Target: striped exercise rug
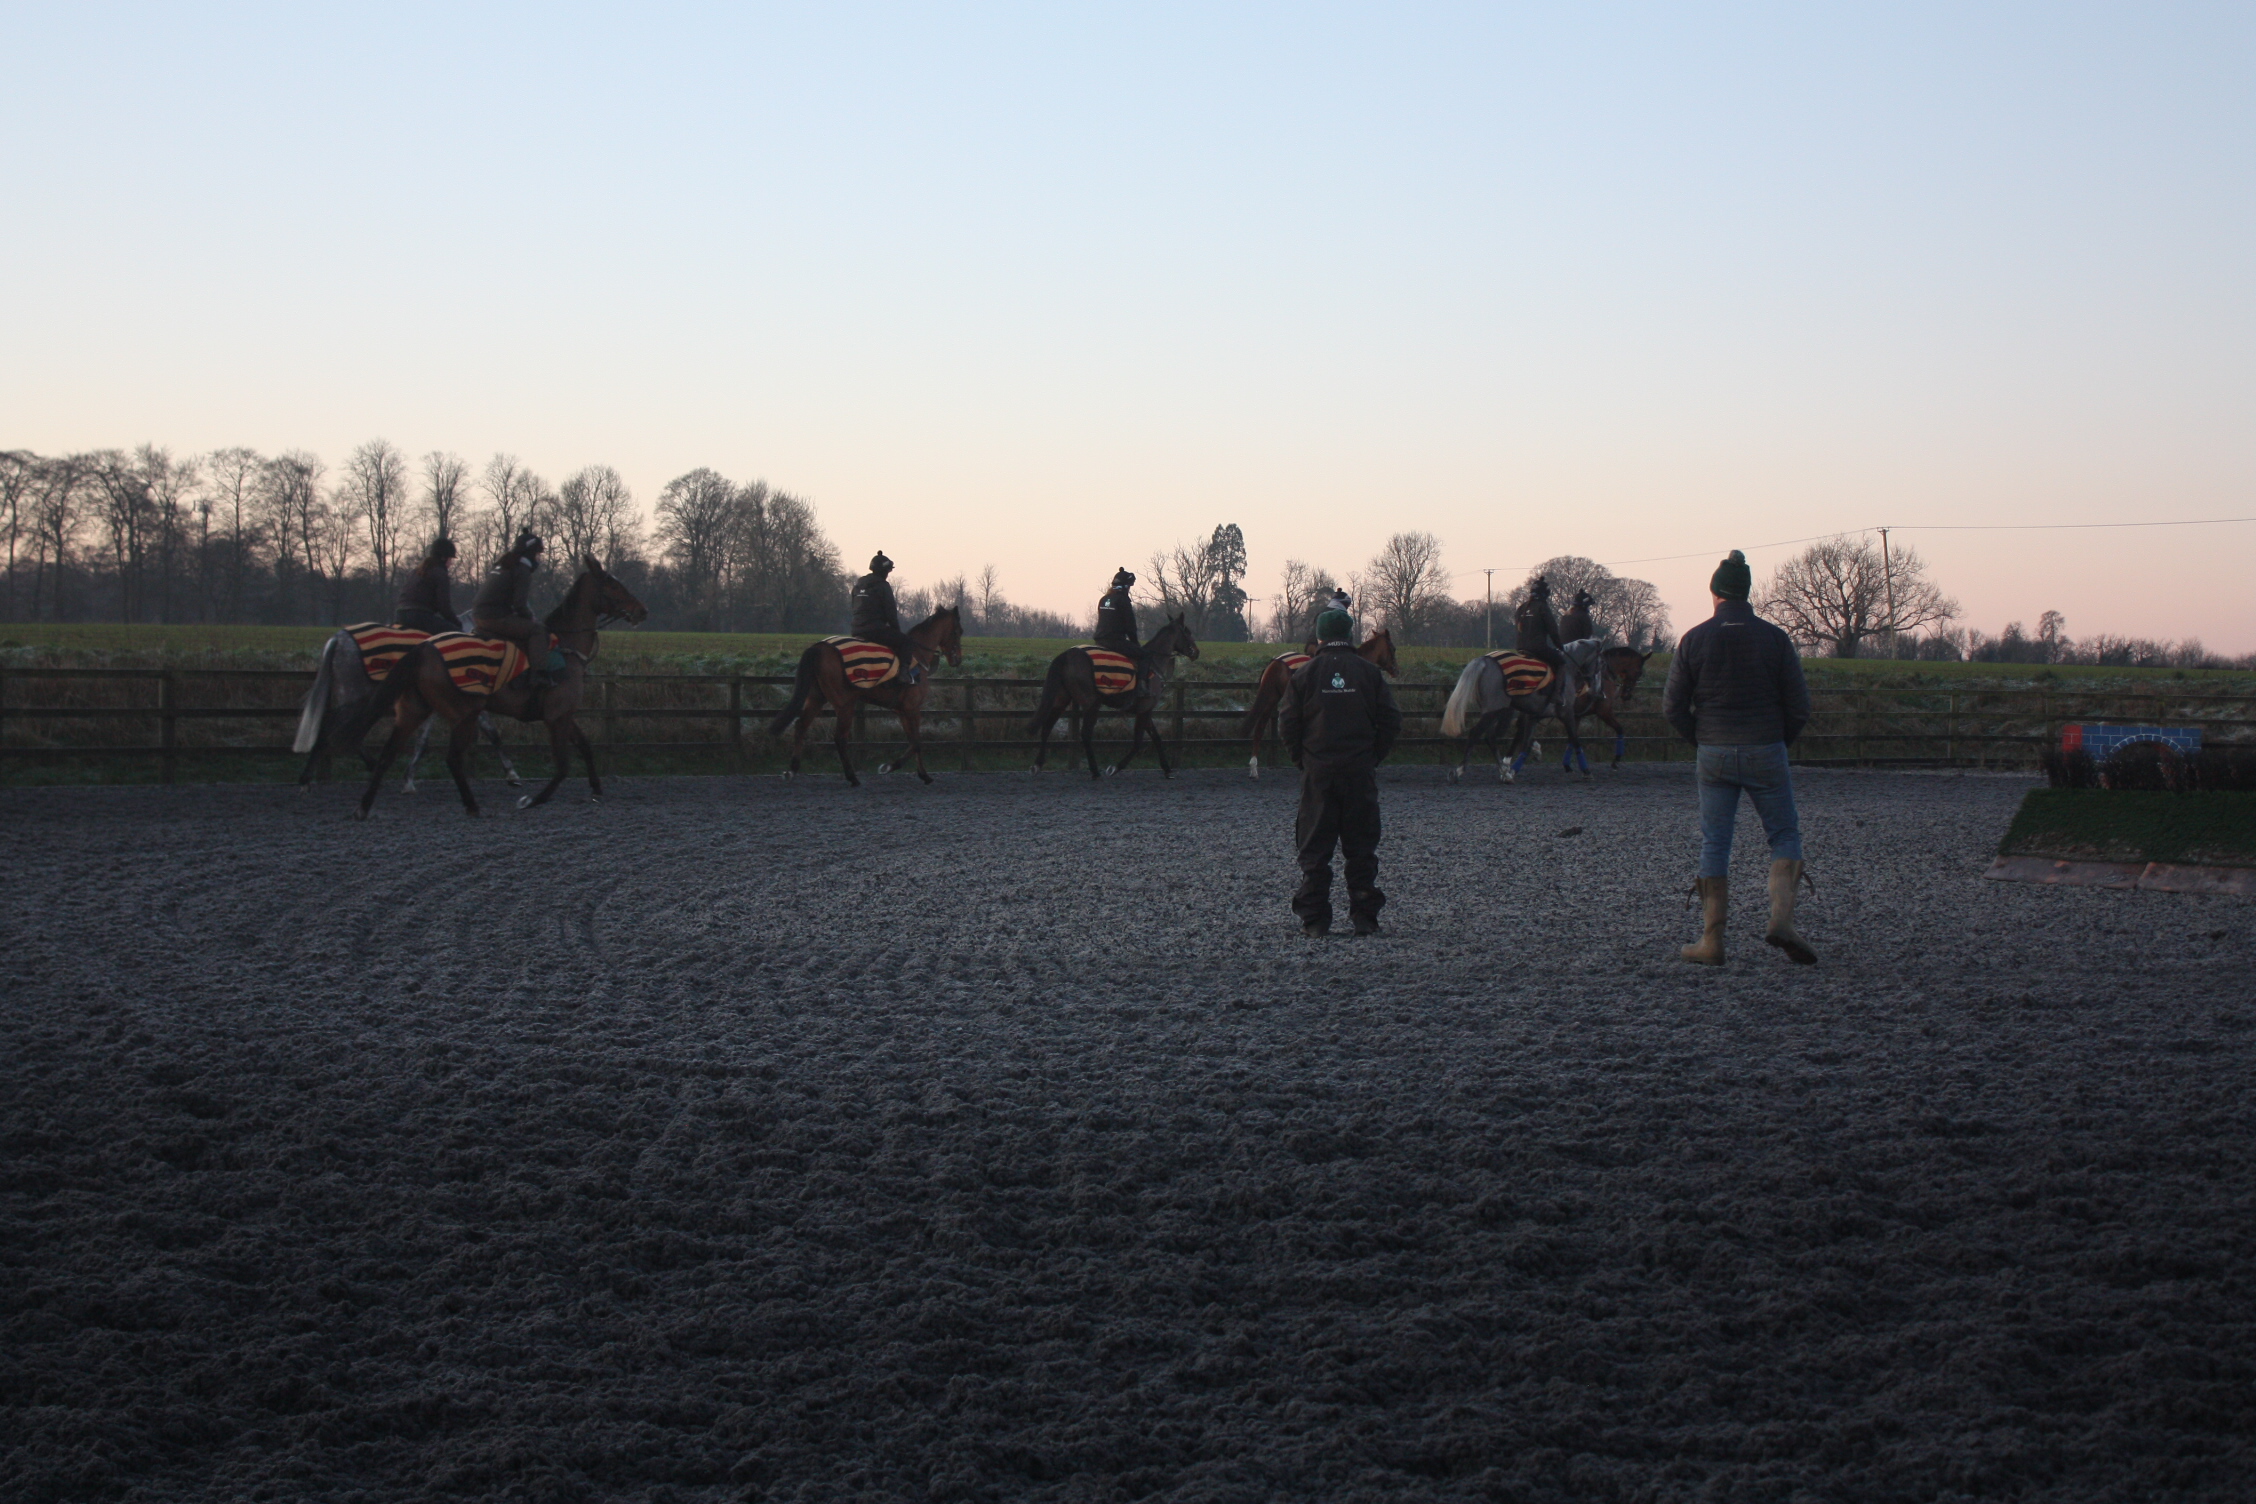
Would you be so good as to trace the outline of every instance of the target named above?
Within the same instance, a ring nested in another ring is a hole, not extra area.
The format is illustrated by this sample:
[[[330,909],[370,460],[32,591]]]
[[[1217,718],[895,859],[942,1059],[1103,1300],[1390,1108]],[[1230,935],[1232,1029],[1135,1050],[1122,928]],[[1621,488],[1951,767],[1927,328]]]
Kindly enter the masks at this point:
[[[1496,663],[1504,675],[1507,692],[1515,697],[1536,694],[1553,684],[1555,674],[1551,666],[1539,659],[1507,650],[1498,650],[1484,655]]]
[[[1282,665],[1286,676],[1296,672],[1300,666],[1311,661],[1313,656],[1307,653],[1291,652],[1277,657],[1274,661]]]
[[[870,689],[893,678],[899,670],[898,657],[894,651],[885,645],[849,636],[830,636],[821,641],[837,650],[843,662],[845,675],[849,685],[856,690]]]
[[[1096,687],[1100,694],[1110,696],[1129,692],[1136,686],[1137,668],[1134,660],[1121,653],[1092,645],[1082,645],[1079,650],[1088,656],[1092,665]]]
[[[449,633],[430,638],[431,644],[445,661],[454,686],[463,693],[484,696],[509,683],[528,668],[527,656],[519,645],[511,641],[483,639],[460,633]]]
[[[382,680],[407,650],[428,640],[432,634],[371,622],[346,625],[342,630],[351,635],[359,649],[364,668],[371,680]]]

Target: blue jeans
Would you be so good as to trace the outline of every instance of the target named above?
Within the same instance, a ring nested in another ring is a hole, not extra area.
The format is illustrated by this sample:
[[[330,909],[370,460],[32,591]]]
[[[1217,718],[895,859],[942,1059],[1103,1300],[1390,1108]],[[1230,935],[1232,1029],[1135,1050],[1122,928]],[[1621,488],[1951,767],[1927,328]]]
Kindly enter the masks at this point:
[[[1697,778],[1703,843],[1697,873],[1702,878],[1727,876],[1740,792],[1746,792],[1765,828],[1773,860],[1802,860],[1802,848],[1785,743],[1750,745],[1701,745],[1697,750]]]

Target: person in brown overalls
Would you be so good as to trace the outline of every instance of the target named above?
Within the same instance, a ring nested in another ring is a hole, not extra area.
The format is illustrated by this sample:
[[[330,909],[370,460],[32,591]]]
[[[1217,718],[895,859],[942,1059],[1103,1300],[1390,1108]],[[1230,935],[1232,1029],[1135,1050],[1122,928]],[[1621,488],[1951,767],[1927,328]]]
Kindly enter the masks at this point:
[[[441,536],[432,542],[421,562],[401,588],[392,617],[392,626],[434,634],[460,632],[461,625],[452,608],[450,565],[459,552],[452,540]]]
[[[554,684],[548,632],[531,612],[528,604],[530,580],[546,545],[528,529],[520,534],[514,545],[490,567],[471,608],[478,636],[517,642],[525,651],[537,685]]]

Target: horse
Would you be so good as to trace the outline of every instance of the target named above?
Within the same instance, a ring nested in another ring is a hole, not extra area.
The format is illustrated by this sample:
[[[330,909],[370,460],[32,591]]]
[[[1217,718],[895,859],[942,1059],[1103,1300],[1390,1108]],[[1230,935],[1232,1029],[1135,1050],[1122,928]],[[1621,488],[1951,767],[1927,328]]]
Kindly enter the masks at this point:
[[[1148,733],[1164,777],[1172,777],[1172,766],[1151,714],[1159,698],[1148,677],[1140,675],[1128,688],[1108,693],[1099,687],[1096,663],[1088,645],[1064,650],[1051,661],[1031,727],[1039,741],[1032,772],[1044,771],[1050,735],[1055,723],[1071,707],[1093,779],[1116,774],[1135,757]],[[1130,749],[1118,762],[1099,770],[1093,747],[1094,730],[1102,707],[1128,711],[1135,720]],[[1174,615],[1143,645],[1147,659],[1186,657],[1195,661],[1199,656],[1198,646],[1182,615]]]
[[[343,744],[342,730],[359,719],[359,713],[378,688],[377,680],[369,674],[358,644],[349,628],[340,629],[324,647],[317,669],[315,682],[301,702],[301,718],[292,751],[309,754],[298,781],[302,790],[309,791],[313,778]],[[479,730],[493,747],[511,787],[521,786],[521,777],[506,751],[491,717],[481,712],[478,718]],[[416,768],[428,742],[427,724],[411,755],[403,793],[414,793]],[[360,756],[365,768],[373,765],[373,757],[355,742],[352,749]]]
[[[1595,716],[1614,731],[1614,754],[1611,766],[1619,767],[1626,749],[1626,736],[1617,714],[1630,698],[1652,653],[1641,653],[1630,647],[1612,647],[1602,650],[1600,671],[1594,684],[1580,686],[1578,713]]]
[[[481,711],[547,725],[554,765],[551,778],[539,792],[518,799],[519,810],[546,804],[568,774],[571,748],[576,745],[586,763],[592,802],[600,801],[602,789],[591,746],[574,717],[585,696],[588,667],[599,650],[600,630],[614,620],[638,625],[649,615],[642,603],[591,554],[583,556],[583,571],[544,622],[566,660],[563,679],[558,684],[536,687],[528,673],[481,696],[458,688],[437,645],[448,638],[434,638],[410,649],[393,668],[351,733],[354,743],[386,710],[394,713],[393,733],[376,759],[358,807],[358,817],[368,817],[386,769],[434,713],[452,727],[446,761],[468,814],[474,818],[481,813],[467,775],[467,756]]]
[[[1268,736],[1276,727],[1278,707],[1293,671],[1314,655],[1312,650],[1280,655],[1270,660],[1260,675],[1251,707],[1241,730],[1251,735],[1251,753],[1248,764],[1250,778],[1260,777],[1260,753]],[[1390,630],[1380,627],[1356,650],[1359,656],[1381,668],[1390,678],[1398,675],[1398,667]]]
[[[1589,777],[1589,766],[1579,741],[1580,696],[1566,694],[1566,677],[1555,673],[1538,691],[1512,694],[1505,673],[1495,658],[1485,654],[1467,664],[1447,702],[1441,724],[1442,735],[1464,741],[1459,765],[1451,771],[1451,782],[1462,781],[1472,742],[1479,739],[1496,749],[1507,714],[1513,717],[1513,732],[1507,748],[1498,757],[1498,781],[1513,782],[1526,761],[1536,726],[1544,719],[1558,719],[1566,729],[1567,743],[1561,767],[1571,775],[1579,767]],[[1575,680],[1593,683],[1602,670],[1602,648],[1597,639],[1584,639],[1560,647]]]
[[[849,747],[855,710],[864,702],[895,711],[906,736],[918,778],[929,786],[934,780],[926,768],[921,740],[921,712],[929,690],[930,678],[921,676],[913,686],[906,683],[908,664],[897,663],[895,674],[866,688],[850,683],[840,644],[853,639],[826,639],[812,644],[802,653],[789,702],[769,725],[769,735],[776,736],[797,721],[788,777],[798,776],[810,726],[827,704],[836,717],[836,749],[848,785],[859,787]],[[914,664],[930,669],[943,655],[953,667],[962,663],[961,611],[956,607],[942,607],[907,633]],[[891,772],[897,763],[881,763],[879,773]]]

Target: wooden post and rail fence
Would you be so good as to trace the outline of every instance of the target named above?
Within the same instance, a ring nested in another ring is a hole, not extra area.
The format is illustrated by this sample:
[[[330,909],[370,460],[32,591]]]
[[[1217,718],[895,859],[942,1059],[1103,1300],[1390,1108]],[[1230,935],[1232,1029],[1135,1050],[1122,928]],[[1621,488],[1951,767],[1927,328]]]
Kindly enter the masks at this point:
[[[152,759],[161,782],[174,782],[219,759],[291,758],[289,746],[311,670],[10,668],[0,671],[0,774],[36,761],[146,767]],[[2128,687],[1813,688],[1813,721],[1795,749],[1797,762],[1827,766],[2031,767],[2068,721],[2117,721],[2200,725],[2212,741],[2256,741],[2256,696],[2216,693],[2158,682]],[[595,674],[581,721],[598,749],[644,757],[686,753],[746,769],[775,763],[789,743],[764,729],[791,691],[788,675]],[[935,677],[925,711],[927,759],[971,765],[972,753],[1030,753],[1036,744],[1026,731],[1042,682],[1023,678]],[[1239,729],[1254,683],[1176,679],[1155,718],[1186,760],[1242,759],[1249,749]],[[1457,744],[1437,735],[1448,684],[1409,681],[1396,686],[1407,721],[1402,747],[1431,749],[1436,760],[1455,761]],[[1628,758],[1683,761],[1691,754],[1658,715],[1659,685],[1647,683],[1624,713]],[[857,758],[873,765],[905,745],[891,713],[866,706],[856,736]],[[1612,758],[1612,733],[1596,720],[1584,721],[1585,746],[1594,764]],[[547,747],[542,729],[504,721],[504,738],[538,757]],[[1053,765],[1066,767],[1078,752],[1069,716],[1052,733]],[[1108,748],[1126,745],[1128,717],[1107,712],[1098,735]],[[827,717],[810,739],[809,757],[830,758]],[[1537,733],[1553,760],[1564,743],[1556,722]]]

